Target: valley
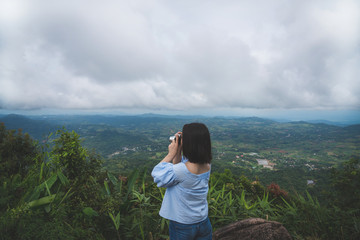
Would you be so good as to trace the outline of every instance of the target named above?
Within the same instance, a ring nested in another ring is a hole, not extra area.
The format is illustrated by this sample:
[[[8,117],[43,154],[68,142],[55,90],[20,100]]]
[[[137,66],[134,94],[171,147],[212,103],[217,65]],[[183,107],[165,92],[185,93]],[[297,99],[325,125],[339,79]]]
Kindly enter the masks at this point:
[[[288,191],[298,192],[311,191],[327,191],[329,170],[356,156],[360,156],[360,125],[338,126],[321,123],[295,122],[279,122],[254,117],[248,118],[212,118],[193,116],[184,117],[180,116],[145,115],[133,116],[37,116],[27,117],[15,115],[0,117],[0,122],[4,122],[6,127],[14,129],[22,128],[41,143],[47,142],[51,143],[51,138],[46,138],[50,133],[64,127],[69,130],[73,130],[79,134],[85,147],[94,151],[102,156],[104,168],[117,174],[127,174],[136,168],[147,168],[149,172],[167,153],[168,138],[181,129],[184,124],[190,122],[202,122],[207,125],[211,133],[213,152],[212,170],[221,172],[228,168],[236,175],[243,175],[253,180],[259,179],[265,185],[275,182]]]

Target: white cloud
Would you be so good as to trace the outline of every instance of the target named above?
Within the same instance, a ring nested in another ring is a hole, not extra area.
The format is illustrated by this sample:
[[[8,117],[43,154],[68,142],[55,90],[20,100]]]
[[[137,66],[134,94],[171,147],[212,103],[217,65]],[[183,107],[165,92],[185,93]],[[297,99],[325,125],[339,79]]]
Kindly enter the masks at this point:
[[[7,109],[55,108],[80,109],[127,108],[182,110],[221,108],[347,108],[360,109],[360,69],[360,3],[354,0],[310,1],[229,1],[225,2],[211,1],[163,1],[159,0],[145,1],[39,1],[3,0],[0,4],[0,108]]]

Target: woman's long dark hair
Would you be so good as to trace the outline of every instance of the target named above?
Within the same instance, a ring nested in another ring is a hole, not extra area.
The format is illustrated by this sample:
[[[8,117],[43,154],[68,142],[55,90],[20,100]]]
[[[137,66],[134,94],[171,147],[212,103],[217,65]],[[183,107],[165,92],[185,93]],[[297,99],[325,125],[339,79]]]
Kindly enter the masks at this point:
[[[201,123],[192,123],[183,125],[182,136],[183,154],[190,162],[195,163],[203,164],[204,163],[210,163],[212,158],[210,134],[205,124]]]

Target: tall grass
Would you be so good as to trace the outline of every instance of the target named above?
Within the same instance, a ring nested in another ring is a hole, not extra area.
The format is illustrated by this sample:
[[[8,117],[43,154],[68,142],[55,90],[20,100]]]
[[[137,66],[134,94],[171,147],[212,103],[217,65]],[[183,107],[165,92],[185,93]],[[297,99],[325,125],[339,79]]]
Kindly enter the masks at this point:
[[[37,237],[37,239],[46,239],[47,231],[54,235],[59,235],[58,239],[79,239],[75,236],[87,236],[91,239],[168,239],[168,221],[158,215],[165,189],[156,187],[151,178],[147,178],[146,171],[141,172],[137,170],[130,174],[127,180],[118,179],[112,173],[106,173],[103,183],[98,189],[102,200],[91,206],[83,205],[77,205],[80,211],[76,211],[77,217],[69,216],[67,210],[73,191],[66,177],[59,171],[52,171],[44,166],[39,169],[38,184],[31,189],[23,198],[22,202],[16,207],[8,210],[1,220],[2,225],[7,221],[1,228],[2,235],[0,239],[11,239],[15,237],[8,232],[15,229],[23,231],[16,236],[26,239]],[[348,214],[336,208],[330,209],[323,206],[308,193],[304,196],[299,195],[289,199],[275,199],[270,197],[270,193],[265,190],[261,196],[254,196],[243,188],[240,192],[224,185],[218,187],[218,182],[210,181],[208,197],[209,209],[209,218],[215,230],[233,222],[253,217],[279,221],[284,225],[295,239],[356,239],[359,235],[359,211]],[[50,228],[48,229],[40,228],[42,232],[36,232],[35,224],[41,224]],[[26,227],[15,227],[16,223]],[[53,230],[55,224],[58,231]],[[4,231],[4,227],[8,227],[8,231]],[[50,222],[44,223],[50,218]],[[36,217],[36,221],[31,220]],[[34,231],[31,235],[29,231]]]

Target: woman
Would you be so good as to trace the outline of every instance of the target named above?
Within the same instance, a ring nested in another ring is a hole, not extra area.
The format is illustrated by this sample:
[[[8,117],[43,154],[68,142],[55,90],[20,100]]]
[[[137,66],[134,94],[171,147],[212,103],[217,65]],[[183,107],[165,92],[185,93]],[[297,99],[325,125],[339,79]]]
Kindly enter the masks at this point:
[[[207,197],[212,155],[211,152],[211,143],[209,131],[205,125],[201,123],[193,123],[189,124],[184,124],[182,132],[177,132],[176,137],[168,147],[169,151],[166,157],[158,164],[153,168],[152,175],[157,186],[167,188],[164,197],[159,214],[163,217],[170,220],[169,229],[170,239],[212,239],[212,228],[208,216],[208,208]]]

